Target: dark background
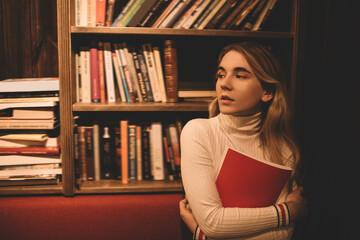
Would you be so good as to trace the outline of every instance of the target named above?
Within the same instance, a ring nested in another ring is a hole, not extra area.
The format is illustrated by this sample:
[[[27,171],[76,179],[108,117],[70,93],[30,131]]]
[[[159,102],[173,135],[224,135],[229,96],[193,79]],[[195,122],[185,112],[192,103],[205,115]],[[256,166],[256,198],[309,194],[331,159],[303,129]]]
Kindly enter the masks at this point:
[[[304,186],[309,203],[309,215],[304,221],[298,223],[295,230],[294,239],[353,239],[357,234],[360,222],[357,216],[359,207],[358,194],[360,157],[358,153],[360,148],[359,133],[359,106],[358,89],[359,51],[360,40],[358,35],[359,26],[358,9],[354,1],[344,0],[339,1],[325,0],[303,0],[300,20],[300,36],[302,48],[302,66],[299,70],[300,74],[300,80],[298,84],[298,96],[296,100],[296,132],[301,147],[303,163],[305,174]],[[31,77],[58,76],[56,13],[56,0],[50,0],[0,0],[0,79],[15,77]]]

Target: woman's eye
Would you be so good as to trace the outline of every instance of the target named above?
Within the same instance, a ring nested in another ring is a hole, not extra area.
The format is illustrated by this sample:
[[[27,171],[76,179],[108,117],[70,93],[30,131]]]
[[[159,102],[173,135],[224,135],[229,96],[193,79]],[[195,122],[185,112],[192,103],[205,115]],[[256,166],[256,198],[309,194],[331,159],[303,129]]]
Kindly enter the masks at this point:
[[[225,77],[225,75],[223,74],[218,73],[217,76],[218,79],[221,79]]]
[[[247,78],[243,75],[240,75],[238,74],[237,73],[236,78]]]

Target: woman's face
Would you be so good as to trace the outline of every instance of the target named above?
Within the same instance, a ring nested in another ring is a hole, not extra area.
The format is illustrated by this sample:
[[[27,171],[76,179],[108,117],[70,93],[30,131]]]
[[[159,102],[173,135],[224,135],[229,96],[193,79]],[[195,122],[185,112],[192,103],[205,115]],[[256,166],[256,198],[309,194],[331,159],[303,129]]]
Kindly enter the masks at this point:
[[[216,89],[220,112],[224,114],[239,116],[248,116],[257,113],[261,110],[261,101],[266,102],[272,99],[272,94],[267,93],[262,87],[259,80],[253,73],[251,68],[241,53],[232,50],[224,55],[218,67],[217,76]]]

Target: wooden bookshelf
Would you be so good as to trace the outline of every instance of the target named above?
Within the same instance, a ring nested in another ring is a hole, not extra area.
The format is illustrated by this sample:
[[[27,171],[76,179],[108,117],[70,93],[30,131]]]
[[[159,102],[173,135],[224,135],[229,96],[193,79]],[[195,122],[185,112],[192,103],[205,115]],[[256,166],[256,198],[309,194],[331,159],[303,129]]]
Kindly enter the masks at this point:
[[[116,41],[121,38],[125,41],[141,40],[160,43],[168,39],[176,40],[181,54],[178,54],[179,60],[179,83],[188,86],[196,85],[198,79],[205,72],[209,72],[201,81],[211,81],[211,69],[216,63],[219,49],[230,42],[243,41],[253,41],[268,44],[277,52],[284,66],[289,80],[288,87],[292,100],[295,100],[297,74],[300,59],[299,54],[299,22],[300,0],[281,1],[277,4],[281,11],[286,12],[280,22],[281,27],[263,31],[248,31],[208,29],[203,30],[189,29],[173,29],[169,28],[159,29],[154,28],[122,27],[81,27],[75,26],[74,0],[57,0],[60,91],[60,113],[62,144],[63,178],[62,193],[67,196],[72,196],[76,194],[134,193],[149,192],[183,192],[181,181],[137,181],[124,185],[118,180],[103,180],[95,182],[83,182],[77,188],[75,176],[73,129],[73,115],[84,114],[88,116],[95,116],[97,112],[111,114],[137,112],[151,119],[157,112],[161,112],[161,117],[174,112],[180,115],[187,112],[204,114],[207,110],[209,104],[205,102],[153,103],[86,103],[76,102],[75,65],[75,53],[83,42],[93,38],[103,41]],[[192,66],[198,63],[203,54],[204,62],[196,69]],[[58,188],[49,187],[48,191],[58,192]],[[210,68],[208,63],[212,63]]]

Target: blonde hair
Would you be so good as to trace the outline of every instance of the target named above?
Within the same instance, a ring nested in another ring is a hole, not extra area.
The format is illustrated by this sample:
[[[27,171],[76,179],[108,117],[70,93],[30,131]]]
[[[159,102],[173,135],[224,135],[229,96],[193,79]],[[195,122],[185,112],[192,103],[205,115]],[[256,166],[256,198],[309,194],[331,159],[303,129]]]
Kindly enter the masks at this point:
[[[284,79],[281,76],[281,72],[278,64],[274,56],[264,47],[256,43],[244,42],[229,45],[223,49],[218,58],[218,65],[220,63],[225,54],[233,50],[241,53],[251,67],[253,72],[259,80],[264,90],[271,92],[274,95],[271,101],[262,103],[262,107],[260,135],[261,144],[271,161],[281,163],[287,160],[283,154],[284,152],[284,146],[291,151],[293,159],[293,164],[294,170],[291,179],[298,183],[300,182],[299,166],[300,156],[299,150],[291,131],[290,124],[290,113],[287,99]],[[214,99],[209,106],[209,116],[214,117],[220,112],[217,99]]]

